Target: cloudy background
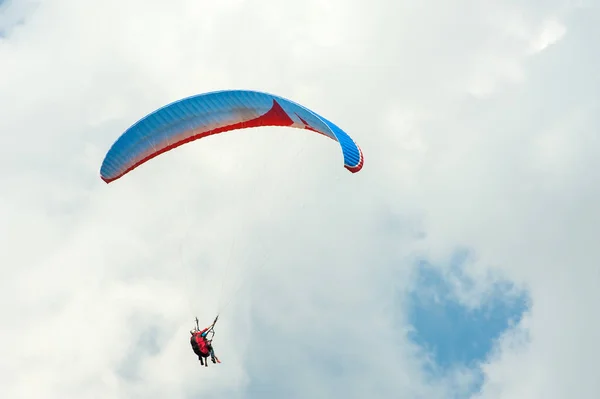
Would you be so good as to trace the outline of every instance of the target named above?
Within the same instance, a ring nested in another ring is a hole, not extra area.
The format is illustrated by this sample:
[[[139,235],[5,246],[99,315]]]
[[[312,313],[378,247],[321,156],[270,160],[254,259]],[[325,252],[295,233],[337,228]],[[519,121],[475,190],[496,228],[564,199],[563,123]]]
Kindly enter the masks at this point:
[[[206,0],[0,0],[0,176],[2,184],[0,207],[0,398],[312,398],[555,399],[600,397],[599,358],[600,248],[598,244],[600,155],[599,69],[600,3],[595,0],[498,1]],[[187,95],[226,88],[258,89],[291,98],[332,119],[357,140],[366,155],[363,171],[354,175],[345,171],[337,144],[318,135],[291,129],[264,128],[211,137],[167,153],[108,186],[98,175],[105,151],[129,124],[156,108]],[[221,312],[214,344],[223,364],[201,368],[187,340],[195,316],[208,325]]]

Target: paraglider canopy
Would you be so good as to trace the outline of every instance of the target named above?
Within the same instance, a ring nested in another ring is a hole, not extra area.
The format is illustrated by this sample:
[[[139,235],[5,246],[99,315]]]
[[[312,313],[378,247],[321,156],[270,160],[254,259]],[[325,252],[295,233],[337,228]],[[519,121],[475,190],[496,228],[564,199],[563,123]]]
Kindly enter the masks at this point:
[[[174,102],[159,109],[144,117],[124,132],[112,146],[106,155],[100,170],[101,177],[107,184],[116,180],[158,155],[195,140],[212,135],[233,130],[265,126],[279,126],[310,130],[328,137],[338,142],[343,154],[345,168],[354,173],[360,171],[364,162],[362,152],[356,143],[340,128],[330,121],[301,105],[281,97],[262,92],[245,90],[226,90],[197,95]]]

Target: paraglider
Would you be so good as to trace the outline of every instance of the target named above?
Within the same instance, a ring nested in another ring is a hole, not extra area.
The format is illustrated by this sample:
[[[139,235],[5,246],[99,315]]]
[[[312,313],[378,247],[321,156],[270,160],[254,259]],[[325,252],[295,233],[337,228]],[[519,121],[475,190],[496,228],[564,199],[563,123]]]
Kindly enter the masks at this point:
[[[105,156],[100,169],[101,179],[107,183],[117,180],[148,161],[162,154],[187,143],[216,134],[243,129],[272,126],[287,127],[308,130],[325,136],[337,142],[341,148],[345,168],[355,174],[363,168],[364,158],[360,148],[349,135],[332,122],[303,106],[282,97],[262,92],[246,90],[224,90],[192,96],[173,102],[145,116],[126,130],[113,144]],[[217,316],[211,325],[201,330],[196,317],[196,327],[190,331],[190,343],[201,364],[207,367],[209,356],[213,363],[221,363],[214,351],[212,344]]]
[[[360,171],[364,163],[362,151],[349,135],[333,123],[305,107],[282,97],[261,92],[245,90],[225,90],[193,96],[174,102],[159,109],[141,119],[124,132],[112,146],[106,155],[100,170],[101,179],[108,183],[113,182],[153,158],[182,145],[201,138],[216,134],[240,129],[269,126],[277,126],[304,129],[318,133],[338,142],[342,151],[345,168],[354,173]]]
[[[196,325],[194,329],[190,330],[191,335],[190,340],[191,345],[194,352],[197,356],[201,364],[208,368],[208,357],[210,356],[212,363],[221,363],[217,356],[215,354],[212,345],[212,339],[214,336],[214,326],[218,319],[218,315],[209,327],[200,330],[198,322],[198,318],[196,318]],[[212,335],[210,339],[206,338],[210,332]]]

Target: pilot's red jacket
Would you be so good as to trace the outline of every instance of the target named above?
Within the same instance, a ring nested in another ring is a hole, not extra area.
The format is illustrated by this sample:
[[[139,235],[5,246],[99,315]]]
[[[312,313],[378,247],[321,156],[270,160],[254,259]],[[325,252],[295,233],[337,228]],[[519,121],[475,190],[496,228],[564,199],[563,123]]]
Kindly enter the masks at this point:
[[[205,337],[206,337],[208,328],[203,329],[203,330],[193,333],[190,339],[194,351],[197,355],[208,356],[209,354],[209,350],[208,343]]]

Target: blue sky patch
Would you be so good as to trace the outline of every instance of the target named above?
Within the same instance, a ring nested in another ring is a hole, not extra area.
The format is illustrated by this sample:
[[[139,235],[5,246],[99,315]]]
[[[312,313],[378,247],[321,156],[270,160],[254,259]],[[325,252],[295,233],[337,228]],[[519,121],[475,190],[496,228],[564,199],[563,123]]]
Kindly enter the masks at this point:
[[[461,303],[456,295],[455,286],[473,290],[477,282],[467,276],[463,268],[468,256],[462,252],[453,257],[449,269],[442,269],[422,261],[418,266],[415,285],[408,297],[408,321],[413,329],[409,336],[411,340],[429,354],[432,364],[427,366],[427,371],[435,376],[444,375],[456,368],[466,367],[476,369],[478,364],[486,359],[492,350],[496,340],[512,325],[517,324],[528,307],[528,297],[525,292],[517,290],[513,284],[507,281],[498,281],[489,288],[490,293],[484,297],[484,302],[474,308]]]

